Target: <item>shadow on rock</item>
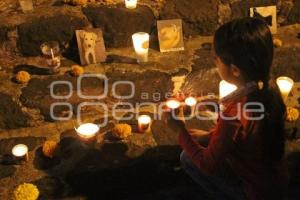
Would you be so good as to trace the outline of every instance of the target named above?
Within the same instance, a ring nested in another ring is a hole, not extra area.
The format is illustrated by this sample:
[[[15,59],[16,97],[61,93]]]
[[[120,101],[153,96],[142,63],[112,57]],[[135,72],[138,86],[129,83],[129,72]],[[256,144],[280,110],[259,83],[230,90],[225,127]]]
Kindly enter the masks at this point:
[[[141,156],[133,158],[128,156],[128,144],[121,142],[106,143],[97,147],[88,145],[84,143],[77,138],[69,137],[64,137],[59,144],[59,157],[62,161],[47,171],[50,176],[61,178],[70,188],[71,192],[67,195],[81,195],[85,196],[89,199],[99,199],[99,197],[106,199],[124,199],[143,195],[166,188],[172,187],[187,179],[182,170],[177,170],[179,165],[179,156],[181,149],[177,146],[162,146],[146,150]]]
[[[25,71],[32,75],[51,75],[52,73],[50,69],[49,68],[45,68],[32,65],[27,65],[23,64],[25,65],[18,65],[13,69],[13,73],[16,74],[21,71]]]

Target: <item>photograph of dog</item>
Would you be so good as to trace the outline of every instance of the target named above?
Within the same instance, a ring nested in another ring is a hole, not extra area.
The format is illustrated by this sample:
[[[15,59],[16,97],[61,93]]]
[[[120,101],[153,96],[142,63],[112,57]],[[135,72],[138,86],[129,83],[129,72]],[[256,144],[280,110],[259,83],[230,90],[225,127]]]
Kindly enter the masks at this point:
[[[76,30],[76,34],[80,59],[82,65],[86,65],[98,63],[103,62],[106,60],[106,53],[104,41],[103,36],[101,29],[97,28],[97,29],[80,30]]]
[[[265,7],[258,7],[250,8],[250,16],[253,17],[259,18],[265,21],[269,26],[272,33],[275,34],[277,33],[277,11],[276,6],[267,6]]]
[[[184,50],[183,34],[182,29],[182,22],[179,18],[178,20],[161,20],[157,22],[158,31],[158,35],[160,47],[160,51],[162,52],[177,51]]]

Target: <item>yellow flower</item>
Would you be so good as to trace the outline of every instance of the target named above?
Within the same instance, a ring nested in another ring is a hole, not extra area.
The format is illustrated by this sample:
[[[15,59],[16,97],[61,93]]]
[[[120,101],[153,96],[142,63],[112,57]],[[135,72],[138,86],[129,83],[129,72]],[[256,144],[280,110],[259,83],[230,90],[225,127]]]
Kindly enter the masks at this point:
[[[277,48],[278,47],[282,47],[283,43],[282,40],[278,39],[279,38],[274,38],[273,41],[274,46]]]
[[[47,157],[52,158],[57,148],[57,142],[48,140],[43,144],[42,151],[43,149],[43,154]]]
[[[292,122],[296,121],[299,117],[299,113],[298,109],[290,107],[287,107],[287,114],[286,119],[288,122]]]
[[[131,135],[132,133],[132,129],[130,125],[126,124],[117,124],[112,130],[112,134],[115,138],[122,139],[123,139]]]
[[[72,67],[72,71],[71,72],[73,76],[79,76],[84,73],[84,71],[83,67],[82,67],[78,65],[73,65]]]
[[[16,188],[13,193],[13,200],[37,200],[39,196],[39,191],[37,187],[35,185],[27,183],[23,183]]]
[[[25,83],[29,82],[29,81],[31,77],[29,73],[25,71],[19,71],[16,75],[16,81],[19,83]]]

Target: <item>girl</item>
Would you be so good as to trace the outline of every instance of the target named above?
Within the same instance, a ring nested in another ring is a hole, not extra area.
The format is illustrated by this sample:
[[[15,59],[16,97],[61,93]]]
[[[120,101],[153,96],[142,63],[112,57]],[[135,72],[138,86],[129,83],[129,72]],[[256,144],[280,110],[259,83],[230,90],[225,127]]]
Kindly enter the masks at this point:
[[[179,143],[184,150],[181,155],[181,162],[184,170],[209,194],[215,199],[262,199],[269,200],[283,199],[288,180],[287,170],[284,155],[284,124],[285,106],[279,92],[269,86],[270,70],[273,58],[273,43],[272,36],[268,27],[262,20],[254,18],[245,18],[232,21],[220,27],[216,32],[214,38],[214,50],[215,64],[222,79],[235,85],[239,88],[234,92],[220,100],[221,110],[216,127],[209,134],[202,131],[187,131],[183,122],[169,119],[169,126],[176,130],[180,130]],[[209,140],[208,146],[201,145],[194,139],[195,135],[208,136]]]

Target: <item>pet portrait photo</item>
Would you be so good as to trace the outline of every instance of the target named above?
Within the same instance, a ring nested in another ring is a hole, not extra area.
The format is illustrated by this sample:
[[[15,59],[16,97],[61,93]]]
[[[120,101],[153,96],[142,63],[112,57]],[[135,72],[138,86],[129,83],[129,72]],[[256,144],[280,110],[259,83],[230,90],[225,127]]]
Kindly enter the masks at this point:
[[[184,50],[183,34],[182,29],[182,20],[178,19],[175,20],[161,20],[157,22],[158,31],[158,35],[160,47],[160,51],[162,52],[177,51]]]
[[[101,29],[97,28],[98,29],[77,30],[76,29],[76,34],[78,47],[80,58],[81,63],[82,65],[86,65],[98,63],[103,62],[106,60],[106,53],[104,41],[103,36]]]
[[[258,7],[250,8],[250,16],[252,17],[259,18],[263,20],[268,24],[270,29],[273,35],[277,33],[277,13],[276,6],[267,6],[265,7]]]

